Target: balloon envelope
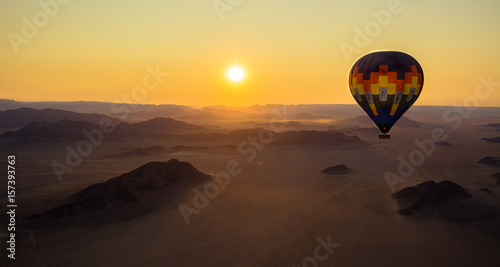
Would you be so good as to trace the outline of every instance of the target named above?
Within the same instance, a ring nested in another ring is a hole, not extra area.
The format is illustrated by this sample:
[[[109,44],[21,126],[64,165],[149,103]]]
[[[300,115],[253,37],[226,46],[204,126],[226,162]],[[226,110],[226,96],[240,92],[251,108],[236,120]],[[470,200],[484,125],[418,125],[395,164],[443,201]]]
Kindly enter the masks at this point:
[[[410,108],[420,95],[423,85],[423,72],[419,63],[412,57],[406,53],[393,51],[386,51],[382,52],[376,52],[368,54],[359,59],[353,66],[349,75],[349,86],[353,97],[384,134],[388,133],[391,128],[402,115]]]

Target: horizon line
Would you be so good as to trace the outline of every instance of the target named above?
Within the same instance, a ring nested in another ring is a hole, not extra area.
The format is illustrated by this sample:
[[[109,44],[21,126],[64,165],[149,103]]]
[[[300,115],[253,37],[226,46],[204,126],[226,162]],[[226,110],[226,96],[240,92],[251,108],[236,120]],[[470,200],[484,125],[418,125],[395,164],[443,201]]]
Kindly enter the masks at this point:
[[[114,104],[140,105],[147,106],[145,105],[162,106],[162,105],[169,106],[185,106],[198,108],[199,107],[216,107],[218,106],[232,108],[244,108],[256,106],[289,106],[312,105],[353,105],[358,106],[358,103],[306,103],[290,104],[274,103],[260,104],[256,104],[245,106],[233,106],[221,104],[209,105],[199,105],[179,104],[167,103],[163,104],[145,103],[128,103],[107,101],[87,100],[79,100],[57,101],[52,101],[48,100],[40,101],[20,101],[12,99],[0,98],[0,101],[8,101],[20,103],[83,103],[100,103],[104,104],[109,103]],[[454,107],[447,105],[432,105],[418,104],[414,104],[413,107],[417,106],[428,107]],[[477,106],[477,108],[500,108],[500,106]]]

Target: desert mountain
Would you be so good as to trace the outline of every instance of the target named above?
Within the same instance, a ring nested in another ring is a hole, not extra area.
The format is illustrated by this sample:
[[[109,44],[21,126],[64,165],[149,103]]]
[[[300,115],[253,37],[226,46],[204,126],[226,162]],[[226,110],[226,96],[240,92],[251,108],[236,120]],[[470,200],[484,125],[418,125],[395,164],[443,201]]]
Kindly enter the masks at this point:
[[[496,137],[494,138],[481,138],[481,140],[482,140],[493,143],[500,143],[500,137]]]
[[[151,211],[172,200],[187,189],[210,179],[210,176],[199,171],[189,163],[173,159],[166,162],[150,162],[136,169],[102,183],[91,185],[68,198],[65,204],[58,206],[39,215],[31,215],[29,219],[37,219],[50,218],[64,220],[68,220],[72,223],[95,222],[110,223],[130,219]]]
[[[267,120],[271,119],[273,115],[269,114],[261,114],[249,113],[236,110],[223,109],[219,108],[207,107],[200,110],[193,110],[189,112],[184,115],[177,117],[178,119],[192,121],[196,121],[200,120],[205,121],[233,120],[242,120],[263,119]]]
[[[500,167],[500,157],[496,157],[488,156],[478,161],[479,164],[482,164],[494,167]]]
[[[21,144],[27,144],[51,142],[71,142],[89,139],[83,134],[83,131],[91,132],[101,128],[99,125],[84,121],[61,120],[55,123],[43,122],[32,122],[19,130],[6,132],[0,136],[0,139],[12,140],[14,143]],[[131,131],[123,129],[123,128],[116,126],[111,133],[103,134],[103,140],[117,140],[124,138],[136,136],[137,134]],[[98,138],[95,135],[94,138]]]
[[[310,116],[311,119],[326,118],[348,118],[353,116],[358,116],[364,113],[362,111],[358,105],[347,105],[339,104],[335,105],[323,104],[310,104],[288,105],[277,105],[269,104],[267,105],[255,105],[242,110],[246,112],[257,113],[267,113],[272,114],[276,109],[282,112],[285,108],[287,116],[291,119],[298,119],[297,116],[302,117],[301,113],[306,116]]]
[[[487,206],[480,200],[487,197],[494,198],[496,197],[491,195],[486,196],[482,195],[481,199],[472,196],[470,192],[461,186],[451,181],[446,180],[438,183],[431,181],[427,181],[412,187],[407,187],[392,195],[397,201],[400,208],[398,211],[401,215],[410,216],[416,216],[420,218],[431,218],[442,219],[452,221],[468,221],[490,219],[500,217],[500,207],[496,206]],[[478,192],[474,192],[477,197]],[[496,203],[494,201],[489,203]]]
[[[378,128],[374,127],[360,127],[356,125],[357,126],[348,127],[344,129],[343,128],[343,132],[350,133],[364,133],[368,134],[377,135],[381,132],[380,131]]]
[[[500,123],[490,123],[492,124],[479,125],[483,127],[488,127],[498,129],[500,129]]]
[[[194,108],[183,106],[169,105],[164,107],[151,110],[142,110],[135,112],[131,112],[128,117],[129,120],[136,121],[143,121],[152,119],[160,117],[165,117],[172,118],[181,116],[190,111]]]
[[[32,143],[55,142],[69,142],[83,140],[87,138],[81,133],[85,130],[90,132],[94,129],[100,129],[100,125],[85,121],[73,121],[64,119],[54,123],[44,122],[33,122],[16,131],[9,131],[0,135],[0,139],[8,139],[12,140],[16,143]],[[170,134],[179,134],[198,133],[207,131],[206,128],[167,118],[158,118],[133,124],[123,123],[117,124],[112,132],[103,135],[105,140],[119,140],[123,138],[164,136]]]
[[[365,145],[366,143],[356,136],[348,136],[343,133],[334,131],[291,131],[278,134],[275,142],[273,143],[280,145],[307,145],[330,146],[335,146],[352,144],[357,145]]]
[[[104,119],[109,119],[115,124],[120,122],[119,120],[97,113],[80,113],[63,110],[53,109],[48,108],[39,110],[31,108],[17,108],[19,109],[0,111],[0,128],[13,128],[22,127],[34,122],[48,122],[53,123],[63,119],[68,120],[92,122],[90,123],[99,124]]]
[[[450,147],[448,146],[453,146],[453,144],[446,141],[436,141],[435,144],[439,146]]]
[[[103,155],[104,158],[126,158],[133,157],[152,156],[164,154],[170,151],[166,148],[161,146],[150,146],[150,147],[128,148],[122,148],[114,149],[111,151]]]
[[[278,122],[272,123],[273,127],[275,127],[279,129],[283,128],[285,131],[288,130],[304,130],[309,128],[309,126],[303,124],[297,121],[293,121]],[[270,123],[257,122],[253,121],[249,121],[245,124],[250,125],[256,128],[270,128]]]
[[[321,171],[325,174],[336,175],[345,175],[350,173],[351,171],[352,170],[345,165],[341,164],[342,165],[337,165],[330,167],[327,168]]]
[[[329,116],[320,115],[316,115],[304,112],[300,112],[302,113],[296,113],[289,116],[296,120],[310,120],[327,119],[331,119],[331,117]]]
[[[362,145],[366,145],[366,143],[356,136],[349,136],[340,132],[332,131],[292,131],[276,133],[266,129],[265,139],[272,135],[275,138],[269,143],[275,145],[304,145],[327,146],[335,146],[347,144]],[[262,128],[255,128],[253,129],[249,129],[235,130],[228,133],[207,133],[183,135],[176,136],[177,141],[188,142],[218,142],[220,141],[229,142],[236,145],[243,141],[247,141],[249,137],[257,138],[262,130]]]
[[[119,124],[122,128],[129,129],[137,132],[144,133],[165,133],[178,134],[197,133],[207,131],[207,129],[203,127],[176,120],[169,118],[160,117],[152,119],[145,121],[132,124],[124,123]]]
[[[355,124],[364,127],[369,126],[373,126],[374,124],[372,120],[366,115],[362,115],[364,116],[361,116],[341,121],[341,123],[349,124],[350,125]],[[407,128],[422,128],[421,123],[415,121],[403,116],[396,122],[395,126]]]
[[[0,110],[16,109],[24,107],[38,109],[44,109],[51,108],[76,112],[83,113],[95,113],[106,114],[113,117],[112,109],[113,105],[129,105],[127,104],[118,104],[109,102],[87,101],[60,101],[24,102],[5,99],[0,99]],[[146,111],[168,110],[172,108],[179,107],[185,110],[192,110],[193,108],[188,106],[167,104],[162,105],[146,104],[135,104],[130,107],[131,112],[130,115],[134,114],[135,112]],[[116,114],[119,116],[122,114]],[[165,117],[165,114],[161,115]]]
[[[498,184],[500,184],[500,173],[496,173],[489,176],[492,177],[490,178],[496,179]]]

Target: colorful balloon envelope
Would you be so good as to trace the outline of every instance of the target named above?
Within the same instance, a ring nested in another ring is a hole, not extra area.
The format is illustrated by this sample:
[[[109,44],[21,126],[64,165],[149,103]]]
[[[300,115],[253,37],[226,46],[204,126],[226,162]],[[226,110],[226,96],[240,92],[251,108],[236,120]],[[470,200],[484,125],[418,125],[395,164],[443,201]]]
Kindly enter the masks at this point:
[[[389,138],[388,132],[398,120],[415,102],[421,93],[423,85],[423,72],[419,63],[411,56],[403,52],[389,51],[369,53],[359,59],[353,66],[349,75],[349,84],[350,90],[355,100],[374,122],[378,127],[382,133],[379,138]]]

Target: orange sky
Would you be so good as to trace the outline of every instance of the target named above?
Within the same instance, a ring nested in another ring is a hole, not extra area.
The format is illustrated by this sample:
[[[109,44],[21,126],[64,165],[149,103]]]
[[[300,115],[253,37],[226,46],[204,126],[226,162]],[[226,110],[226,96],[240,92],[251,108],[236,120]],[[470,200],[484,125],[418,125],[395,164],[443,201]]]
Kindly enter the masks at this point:
[[[298,104],[355,103],[348,90],[347,77],[351,66],[361,55],[380,50],[399,50],[410,54],[419,61],[424,71],[425,84],[417,105],[447,105],[462,104],[467,97],[473,95],[480,76],[493,75],[493,80],[500,82],[500,1],[412,1],[408,0],[368,1],[301,1],[213,0],[171,1],[151,0],[141,1],[121,0],[95,1],[41,0],[46,6],[40,5],[38,1],[0,1],[0,8],[0,67],[0,97],[22,101],[69,101],[78,100],[101,101],[117,101],[124,95],[130,95],[134,87],[142,84],[147,66],[156,67],[169,74],[158,86],[136,103],[246,106],[265,103]],[[248,75],[241,83],[230,82],[225,75],[226,70],[236,63],[243,67]],[[356,28],[366,33],[365,26],[377,24],[367,42],[361,46],[355,46]],[[500,106],[500,92],[494,92],[490,97],[478,103],[482,106]],[[390,14],[390,18],[378,23],[373,14]],[[353,46],[357,50],[347,56],[340,47]],[[34,34],[25,24],[26,19],[38,25]]]

